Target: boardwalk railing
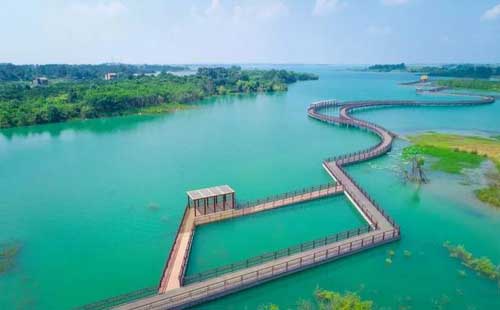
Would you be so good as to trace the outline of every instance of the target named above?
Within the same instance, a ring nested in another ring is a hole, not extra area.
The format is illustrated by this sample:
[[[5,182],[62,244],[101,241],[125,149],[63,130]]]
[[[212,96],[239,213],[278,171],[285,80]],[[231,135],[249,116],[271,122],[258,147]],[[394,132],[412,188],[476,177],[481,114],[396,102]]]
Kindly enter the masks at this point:
[[[393,219],[384,211],[366,191],[348,174],[347,173],[343,167],[339,166],[339,168],[359,191],[361,192],[382,215],[391,225],[395,227],[399,227]]]
[[[348,174],[346,172],[344,168],[343,167],[339,167],[358,190],[362,192],[363,194],[382,215],[390,224],[396,227],[399,227],[395,221],[386,213],[367,192]]]
[[[378,233],[374,233],[363,238],[345,242],[334,247],[325,249],[319,249],[309,254],[284,261],[278,261],[274,264],[259,268],[255,268],[247,273],[231,277],[229,276],[218,281],[208,281],[206,285],[196,285],[190,290],[188,286],[184,287],[184,291],[176,295],[166,294],[164,296],[160,295],[150,302],[134,306],[133,304],[128,305],[127,309],[132,310],[159,310],[174,309],[178,306],[187,307],[211,300],[244,288],[249,287],[268,281],[277,277],[299,271],[312,266],[343,257],[350,254],[369,248],[392,241],[399,238],[399,229],[392,229]]]
[[[178,251],[179,245],[177,241],[178,239],[179,234],[184,227],[185,221],[186,215],[187,217],[188,208],[186,207],[184,211],[182,219],[181,218],[181,223],[178,228],[174,239],[174,243],[171,248],[168,258],[165,263],[161,278],[160,277],[160,282],[157,289],[161,288],[162,284],[162,280],[167,278],[169,276],[167,275],[168,269],[168,264],[170,261],[173,255]]]
[[[229,219],[235,216],[242,216],[257,212],[251,208],[261,205],[263,208],[259,211],[270,210],[277,207],[290,205],[307,201],[308,200],[317,199],[337,193],[341,193],[343,186],[340,184],[329,183],[324,185],[315,186],[278,195],[270,196],[264,199],[260,199],[242,204],[237,204],[237,208],[220,212],[199,216],[195,218],[195,224],[198,225],[204,224],[216,221]]]
[[[288,192],[269,196],[263,199],[258,199],[250,201],[243,203],[238,203],[236,208],[239,209],[247,208],[274,201],[291,198],[301,195],[318,191],[326,190],[340,187],[334,183],[328,183],[326,184],[322,184],[320,185],[303,188],[299,190],[290,191]]]
[[[351,237],[366,233],[372,231],[371,226],[365,226],[347,231],[346,231],[331,235],[311,241],[309,241],[283,249],[253,257],[242,261],[227,265],[184,277],[184,281],[180,282],[184,285],[202,281],[236,271],[244,269],[284,257],[303,252],[322,246],[350,238]]]
[[[73,309],[75,310],[102,310],[109,309],[116,306],[133,301],[139,299],[155,295],[158,291],[158,289],[155,285],[154,287],[150,287],[141,289],[123,294],[119,295],[82,306]]]
[[[189,257],[191,251],[192,243],[194,237],[194,233],[192,233],[189,240],[187,247],[187,249],[184,255],[181,267],[181,271],[179,275],[179,280],[180,286],[182,286],[183,280],[187,269],[187,265]]]

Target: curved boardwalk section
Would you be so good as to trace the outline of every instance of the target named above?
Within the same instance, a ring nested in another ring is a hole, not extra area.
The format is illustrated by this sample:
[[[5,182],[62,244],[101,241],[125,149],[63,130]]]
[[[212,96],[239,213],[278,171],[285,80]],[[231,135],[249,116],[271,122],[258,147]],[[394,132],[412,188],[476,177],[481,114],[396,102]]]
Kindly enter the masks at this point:
[[[388,130],[379,125],[353,117],[350,113],[355,110],[376,107],[405,106],[472,106],[493,103],[496,98],[485,96],[476,96],[467,100],[445,101],[359,101],[341,103],[334,100],[321,101],[311,104],[307,110],[308,116],[326,123],[359,128],[371,132],[380,138],[379,143],[367,149],[354,153],[329,158],[323,161],[323,167],[337,184],[300,191],[263,200],[256,203],[206,215],[197,216],[187,209],[178,231],[174,245],[171,250],[158,290],[159,294],[123,304],[116,308],[125,310],[154,309],[183,309],[302,270],[400,239],[400,228],[395,222],[345,171],[345,166],[378,157],[390,151],[395,135]],[[367,226],[356,230],[342,233],[267,254],[238,263],[218,268],[193,277],[184,277],[191,242],[196,226],[212,222],[238,217],[323,197],[343,192],[367,222]],[[120,297],[115,297],[109,305],[116,305]],[[106,302],[100,302],[101,309],[105,309]],[[338,111],[338,116],[330,115],[332,111]],[[84,309],[95,309],[91,307]]]

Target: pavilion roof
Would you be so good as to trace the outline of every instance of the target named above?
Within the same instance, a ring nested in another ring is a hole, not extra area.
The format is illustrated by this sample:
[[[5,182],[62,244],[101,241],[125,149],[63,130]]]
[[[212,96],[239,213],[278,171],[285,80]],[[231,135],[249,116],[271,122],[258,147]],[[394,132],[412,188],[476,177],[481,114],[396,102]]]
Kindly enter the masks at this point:
[[[192,200],[195,200],[223,195],[234,193],[234,191],[230,186],[226,185],[222,185],[218,186],[195,190],[188,191],[187,193],[188,197]]]

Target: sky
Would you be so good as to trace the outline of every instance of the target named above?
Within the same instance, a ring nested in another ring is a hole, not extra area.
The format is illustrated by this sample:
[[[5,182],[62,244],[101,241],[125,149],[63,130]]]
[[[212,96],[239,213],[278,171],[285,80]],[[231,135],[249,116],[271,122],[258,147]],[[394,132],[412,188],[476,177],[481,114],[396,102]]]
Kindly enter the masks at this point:
[[[18,64],[35,63],[92,63],[115,62],[143,64],[248,63],[362,64],[404,62],[417,64],[470,62],[475,63],[500,63],[500,0],[225,0],[15,0],[0,0],[0,62],[10,62]]]

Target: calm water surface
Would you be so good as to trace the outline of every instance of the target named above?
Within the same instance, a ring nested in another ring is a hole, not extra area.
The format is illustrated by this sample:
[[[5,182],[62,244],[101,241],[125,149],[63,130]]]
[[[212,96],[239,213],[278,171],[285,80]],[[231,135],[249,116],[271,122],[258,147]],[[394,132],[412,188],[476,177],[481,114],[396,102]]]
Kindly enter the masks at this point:
[[[236,190],[238,199],[243,201],[331,181],[321,166],[321,160],[328,156],[359,150],[378,142],[374,136],[357,130],[329,126],[307,118],[306,107],[312,101],[327,98],[347,100],[366,99],[429,99],[433,97],[415,95],[414,89],[397,86],[396,82],[415,79],[412,75],[401,73],[384,74],[340,71],[324,66],[298,66],[289,68],[320,74],[320,80],[297,83],[283,94],[220,97],[201,102],[196,109],[155,117],[130,117],[76,122],[0,131],[0,242],[16,241],[22,244],[22,250],[12,271],[0,276],[0,309],[65,309],[113,295],[157,284],[184,207],[186,190],[228,183]],[[450,258],[441,244],[446,240],[465,244],[474,254],[487,256],[500,264],[500,212],[475,200],[469,187],[462,185],[460,178],[431,173],[432,182],[420,188],[403,183],[399,177],[399,153],[405,142],[399,139],[389,156],[348,168],[354,177],[401,224],[403,237],[400,242],[293,275],[204,305],[203,309],[253,309],[270,302],[292,308],[299,298],[310,298],[316,287],[342,291],[356,291],[385,309],[398,309],[403,306],[426,310],[438,305],[445,309],[500,309],[500,289],[496,283],[477,276],[470,270],[465,278],[459,276],[460,263]],[[249,218],[201,227],[196,235],[189,272],[199,271],[357,226],[361,222],[344,199],[340,196],[293,208],[274,211]],[[489,134],[500,132],[500,103],[488,106],[465,108],[394,108],[363,111],[358,116],[383,124],[391,130],[403,134],[427,130]],[[384,262],[390,248],[397,252],[390,266]],[[404,249],[413,252],[411,257],[403,257]]]

